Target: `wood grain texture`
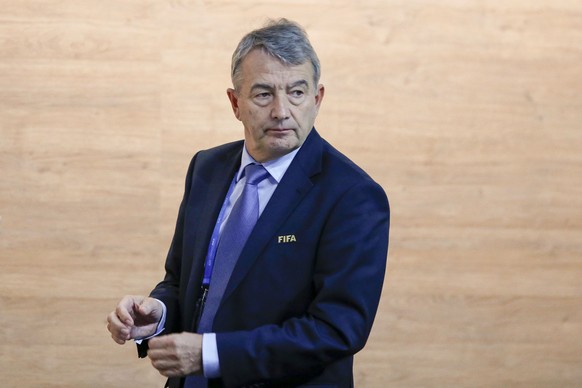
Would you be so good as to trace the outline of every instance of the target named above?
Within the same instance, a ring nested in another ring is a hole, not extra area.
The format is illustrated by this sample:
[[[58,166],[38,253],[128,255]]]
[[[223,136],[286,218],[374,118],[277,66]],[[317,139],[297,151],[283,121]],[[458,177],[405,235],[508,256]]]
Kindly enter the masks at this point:
[[[195,151],[240,138],[243,134],[228,105],[230,55],[242,35],[271,17],[287,16],[305,26],[321,59],[326,96],[316,125],[323,136],[367,170],[385,189],[391,201],[392,223],[389,267],[378,317],[367,347],[355,358],[357,387],[582,387],[582,43],[582,3],[573,0],[443,1],[365,0],[361,1],[109,0],[0,0],[0,375],[3,386],[38,387],[160,387],[164,380],[145,360],[136,360],[134,347],[114,345],[105,328],[105,316],[125,293],[147,293],[161,277],[189,160]]]

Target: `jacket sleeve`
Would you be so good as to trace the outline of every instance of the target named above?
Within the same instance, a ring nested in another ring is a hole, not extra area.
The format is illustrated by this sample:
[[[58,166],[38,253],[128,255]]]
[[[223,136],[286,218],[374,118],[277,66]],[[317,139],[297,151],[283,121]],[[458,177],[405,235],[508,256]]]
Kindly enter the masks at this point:
[[[385,271],[388,246],[389,218],[389,206],[385,193],[379,185],[370,180],[364,180],[345,191],[337,200],[324,225],[315,256],[313,283],[315,295],[304,315],[291,318],[278,325],[267,325],[244,331],[217,333],[217,342],[223,383],[228,387],[264,381],[285,381],[294,376],[315,376],[331,363],[345,357],[350,356],[362,349],[369,335],[379,302]]]
[[[165,304],[167,309],[166,324],[164,334],[179,331],[180,323],[180,310],[179,306],[180,282],[184,242],[183,239],[184,231],[185,209],[191,190],[192,178],[197,155],[192,158],[189,166],[186,178],[184,194],[179,210],[174,234],[167,256],[165,264],[165,275],[164,280],[157,284],[150,294],[150,296],[159,299]]]

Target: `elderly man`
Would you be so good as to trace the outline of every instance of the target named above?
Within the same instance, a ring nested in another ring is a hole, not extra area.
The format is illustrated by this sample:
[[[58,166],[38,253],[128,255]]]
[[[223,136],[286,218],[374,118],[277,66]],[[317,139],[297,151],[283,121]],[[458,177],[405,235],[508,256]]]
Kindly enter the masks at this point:
[[[148,296],[125,296],[108,318],[108,328],[117,344],[136,339],[140,355],[149,357],[154,367],[168,378],[168,387],[310,386],[353,387],[353,355],[363,347],[370,332],[381,294],[388,246],[389,208],[385,192],[364,171],[322,139],[313,126],[324,96],[324,87],[319,82],[321,65],[302,27],[282,18],[246,35],[235,50],[232,61],[232,87],[227,94],[235,116],[244,126],[244,140],[198,152],[191,161],[172,243],[165,264],[166,276]]]

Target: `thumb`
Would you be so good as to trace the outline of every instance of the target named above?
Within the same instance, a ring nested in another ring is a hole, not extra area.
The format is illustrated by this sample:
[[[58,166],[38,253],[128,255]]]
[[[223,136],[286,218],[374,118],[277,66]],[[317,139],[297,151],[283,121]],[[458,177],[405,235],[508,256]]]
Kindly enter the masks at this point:
[[[157,319],[161,318],[161,303],[157,300],[153,298],[149,297],[142,300],[140,304],[134,303],[134,311],[143,317],[149,317]]]

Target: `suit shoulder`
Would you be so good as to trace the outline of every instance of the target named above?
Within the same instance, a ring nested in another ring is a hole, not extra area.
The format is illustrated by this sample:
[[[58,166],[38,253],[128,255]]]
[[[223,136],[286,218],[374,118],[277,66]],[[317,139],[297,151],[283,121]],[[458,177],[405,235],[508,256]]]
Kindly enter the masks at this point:
[[[366,172],[349,158],[326,141],[322,139],[322,154],[320,175],[313,177],[313,182],[320,188],[320,192],[325,195],[327,199],[334,198],[338,201],[358,201],[362,200],[371,201],[381,207],[379,208],[389,212],[389,206],[387,194],[383,187],[377,182]]]
[[[323,171],[329,173],[334,180],[343,181],[346,183],[350,182],[354,184],[362,183],[366,181],[377,184],[371,177],[371,176],[348,157],[326,141],[323,139]]]
[[[206,158],[219,157],[222,155],[227,155],[242,150],[242,146],[244,143],[243,139],[242,140],[235,141],[216,146],[211,148],[198,151],[196,155],[199,155]]]
[[[197,165],[205,165],[208,163],[214,163],[220,160],[225,160],[225,158],[230,158],[238,154],[242,151],[242,147],[244,143],[243,139],[214,147],[198,151],[192,158],[192,163],[196,162]]]

